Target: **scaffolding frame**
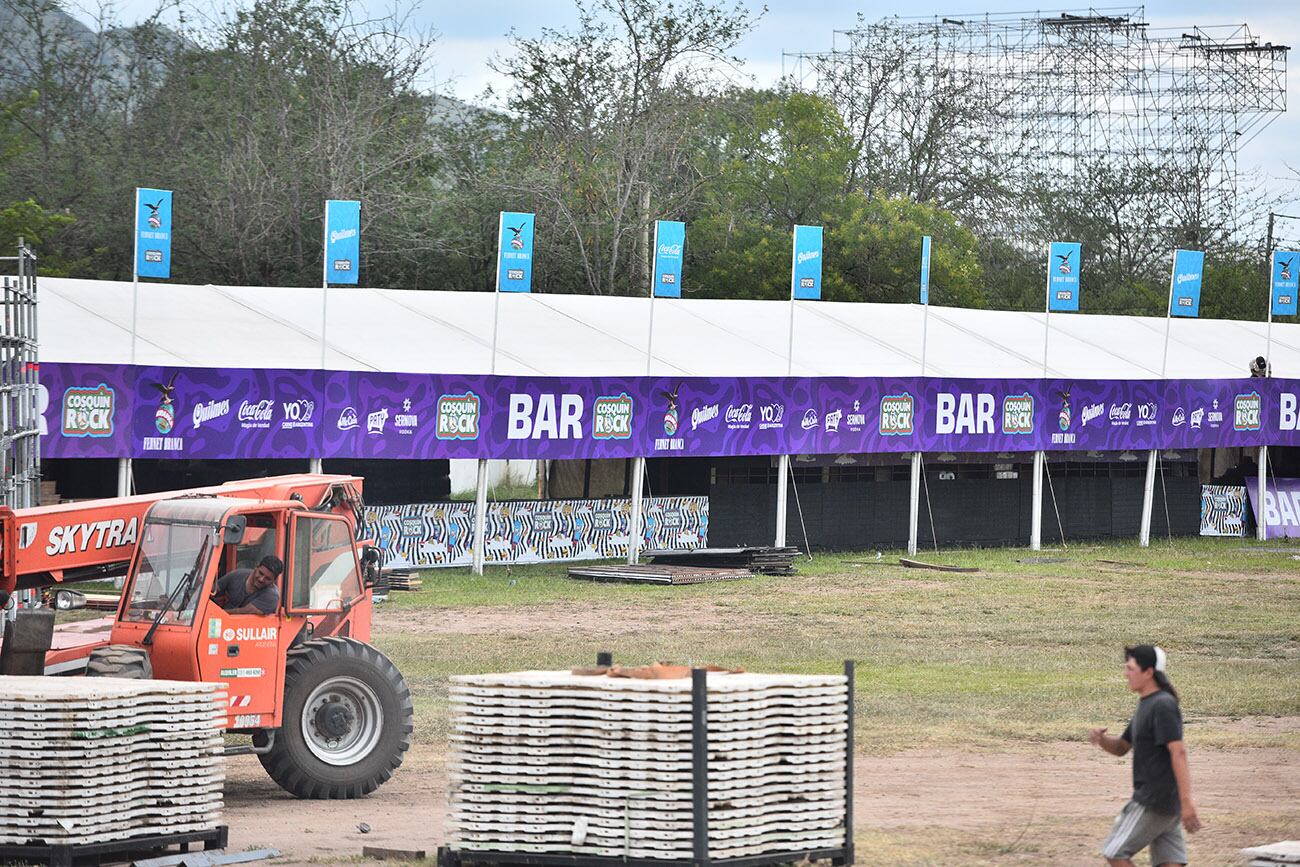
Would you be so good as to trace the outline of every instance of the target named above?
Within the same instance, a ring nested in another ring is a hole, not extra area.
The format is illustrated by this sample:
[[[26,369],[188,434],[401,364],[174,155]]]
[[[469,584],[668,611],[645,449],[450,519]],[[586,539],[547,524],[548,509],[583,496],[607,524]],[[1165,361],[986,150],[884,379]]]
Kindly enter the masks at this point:
[[[960,203],[953,209],[975,226],[1021,250],[1038,249],[1051,222],[1035,209],[1026,192],[1048,189],[1070,196],[1095,191],[1099,182],[1115,185],[1116,200],[1149,194],[1149,202],[1164,202],[1168,228],[1184,233],[1178,242],[1193,245],[1238,236],[1238,151],[1286,109],[1287,46],[1261,41],[1246,24],[1162,29],[1150,27],[1140,6],[1053,12],[1022,12],[885,19],[834,32],[831,51],[783,53],[782,72],[797,87],[824,95],[839,108],[869,168],[860,180],[871,189],[870,160],[877,159],[882,176],[889,171],[888,161],[917,138],[917,125],[943,117],[954,123],[952,134],[970,139],[970,164],[1006,189],[1006,198]],[[892,178],[891,190],[922,200],[933,198],[923,179]],[[1120,189],[1141,182],[1145,189]]]
[[[3,306],[3,331],[0,335],[0,489],[0,498],[6,506],[15,509],[39,506],[41,473],[40,442],[44,408],[39,378],[36,256],[23,238],[18,238],[17,256],[0,257],[0,262],[14,263],[3,267],[15,273],[0,276],[0,302]]]

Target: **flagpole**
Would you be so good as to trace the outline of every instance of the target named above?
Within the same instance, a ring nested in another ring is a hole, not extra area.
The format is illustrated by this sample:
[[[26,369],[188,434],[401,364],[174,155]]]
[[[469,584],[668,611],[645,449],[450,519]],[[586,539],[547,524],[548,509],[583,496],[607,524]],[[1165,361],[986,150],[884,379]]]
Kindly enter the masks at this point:
[[[480,457],[477,462],[476,493],[473,526],[473,543],[472,574],[479,575],[484,574],[485,556],[486,515],[486,501],[488,474],[488,460]],[[494,296],[494,304],[491,349],[490,354],[490,375],[495,375],[497,350],[500,302],[500,279],[501,257],[500,247],[503,235],[505,215],[503,211],[499,216],[497,265],[493,288]]]
[[[329,212],[329,201],[326,202],[323,235],[322,260],[322,301],[320,349],[320,368],[324,371],[326,364],[327,310],[329,281],[328,254]]]
[[[1031,528],[1030,549],[1036,551],[1041,549],[1043,480],[1046,456],[1044,449],[1037,449],[1034,454],[1032,476],[1031,501]],[[1045,293],[1044,343],[1042,377],[1045,384],[1048,377],[1049,363],[1050,316],[1051,308],[1051,270],[1052,266],[1051,247],[1049,243],[1046,274]]]
[[[921,451],[917,450],[912,453],[909,500],[909,524],[908,553],[913,556],[919,551],[919,515],[920,483],[923,457]],[[924,237],[923,239],[922,264],[923,316],[922,339],[920,371],[923,380],[927,372],[928,324],[929,314],[928,279],[928,265]]]
[[[786,454],[779,455],[778,466],[775,547],[785,547],[787,539],[786,528],[788,509],[788,483],[790,472],[790,456]],[[787,364],[787,379],[793,375],[795,296],[797,257],[797,238],[798,226],[792,230],[792,244]]]
[[[138,310],[139,280],[138,269],[140,203],[140,187],[135,189],[135,201],[133,221],[134,225],[132,317],[130,359],[132,365],[136,364],[137,342]]]
[[[1152,448],[1148,454],[1147,469],[1144,483],[1143,504],[1139,534],[1139,546],[1149,547],[1153,505],[1154,482],[1158,452],[1158,448]],[[1166,325],[1160,378],[1162,393],[1164,381],[1167,373],[1167,363],[1172,315],[1172,301],[1177,271],[1176,267],[1177,249],[1173,254],[1166,317]],[[1155,431],[1159,436],[1159,425]]]
[[[644,456],[636,456],[633,461],[631,500],[631,507],[629,517],[627,563],[632,566],[638,563],[644,535],[642,524],[644,476],[646,468]],[[647,379],[652,375],[653,339],[656,296],[654,258],[658,249],[659,221],[656,220],[654,228],[649,292],[650,296],[648,333],[646,355],[646,375]]]

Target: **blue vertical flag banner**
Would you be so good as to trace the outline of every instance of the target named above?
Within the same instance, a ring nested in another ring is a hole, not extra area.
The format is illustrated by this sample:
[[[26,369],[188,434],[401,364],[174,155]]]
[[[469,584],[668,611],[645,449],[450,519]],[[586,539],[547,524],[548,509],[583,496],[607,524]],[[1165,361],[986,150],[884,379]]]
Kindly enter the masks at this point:
[[[360,227],[361,202],[348,200],[328,200],[326,204],[325,221],[325,281],[329,284],[357,284],[359,279]]]
[[[496,285],[497,291],[530,293],[531,289],[532,264],[535,215],[531,213],[502,212],[500,216],[498,252],[497,281]]]
[[[685,223],[676,221],[656,221],[653,275],[653,293],[655,297],[680,298],[683,263]]]
[[[1048,266],[1048,310],[1052,312],[1077,312],[1080,308],[1081,244],[1068,242],[1052,242],[1049,249]]]
[[[1194,318],[1199,316],[1199,305],[1201,293],[1204,259],[1204,252],[1178,249],[1174,253],[1173,268],[1171,278],[1171,290],[1170,313],[1173,316]]]
[[[1293,251],[1273,251],[1270,292],[1271,298],[1271,316],[1288,316],[1297,314],[1298,274],[1300,270],[1300,253]]]
[[[931,245],[931,236],[922,236],[920,278],[920,302],[923,306],[928,304],[930,273]]]
[[[807,226],[795,225],[794,230],[792,265],[792,298],[799,300],[821,300],[823,230],[822,226]]]
[[[170,277],[171,242],[172,238],[172,191],[147,188],[136,188],[136,240],[135,244],[136,254],[135,272],[140,277],[166,279]]]

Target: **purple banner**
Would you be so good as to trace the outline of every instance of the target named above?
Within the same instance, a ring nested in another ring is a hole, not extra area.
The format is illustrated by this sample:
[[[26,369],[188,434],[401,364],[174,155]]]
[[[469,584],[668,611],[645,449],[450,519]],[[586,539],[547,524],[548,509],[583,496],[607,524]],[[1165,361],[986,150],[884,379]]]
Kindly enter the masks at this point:
[[[1272,379],[1177,381],[1125,380],[988,380],[923,378],[537,378],[332,371],[136,367],[45,363],[40,371],[46,395],[44,454],[49,457],[230,458],[459,458],[548,459],[803,454],[949,452],[1113,451],[1227,446],[1300,445],[1300,381]]]
[[[1267,484],[1262,510],[1260,505],[1258,478],[1252,475],[1246,479],[1247,492],[1257,523],[1262,520],[1265,528],[1265,539],[1300,538],[1300,479],[1289,478],[1271,479]]]

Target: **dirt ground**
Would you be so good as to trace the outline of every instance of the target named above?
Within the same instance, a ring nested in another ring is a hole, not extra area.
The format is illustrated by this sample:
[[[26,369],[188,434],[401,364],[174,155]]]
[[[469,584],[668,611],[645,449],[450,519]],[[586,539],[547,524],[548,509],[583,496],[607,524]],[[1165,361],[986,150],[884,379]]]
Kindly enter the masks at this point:
[[[855,830],[860,864],[927,864],[1094,865],[1102,862],[1095,852],[1129,791],[1129,762],[1107,756],[1079,741],[1012,744],[997,750],[926,749],[885,756],[859,755],[856,761]],[[442,840],[446,799],[446,773],[439,747],[416,745],[395,777],[370,798],[351,802],[306,802],[289,797],[268,780],[254,756],[231,759],[225,797],[233,849],[270,846],[282,850],[288,863],[336,863],[356,859],[365,845],[424,850],[431,858]],[[1300,754],[1283,748],[1198,749],[1192,744],[1192,771],[1204,830],[1190,840],[1193,864],[1243,864],[1236,852],[1244,846],[1300,837]],[[646,611],[609,612],[565,604],[539,618],[536,609],[518,615],[496,608],[452,610],[433,618],[392,610],[381,611],[375,628],[391,632],[477,634],[530,631],[539,627],[601,635],[655,628],[662,616]],[[1300,732],[1300,717],[1269,717],[1220,723],[1262,733]],[[692,619],[702,626],[727,615],[704,604],[694,608]]]

